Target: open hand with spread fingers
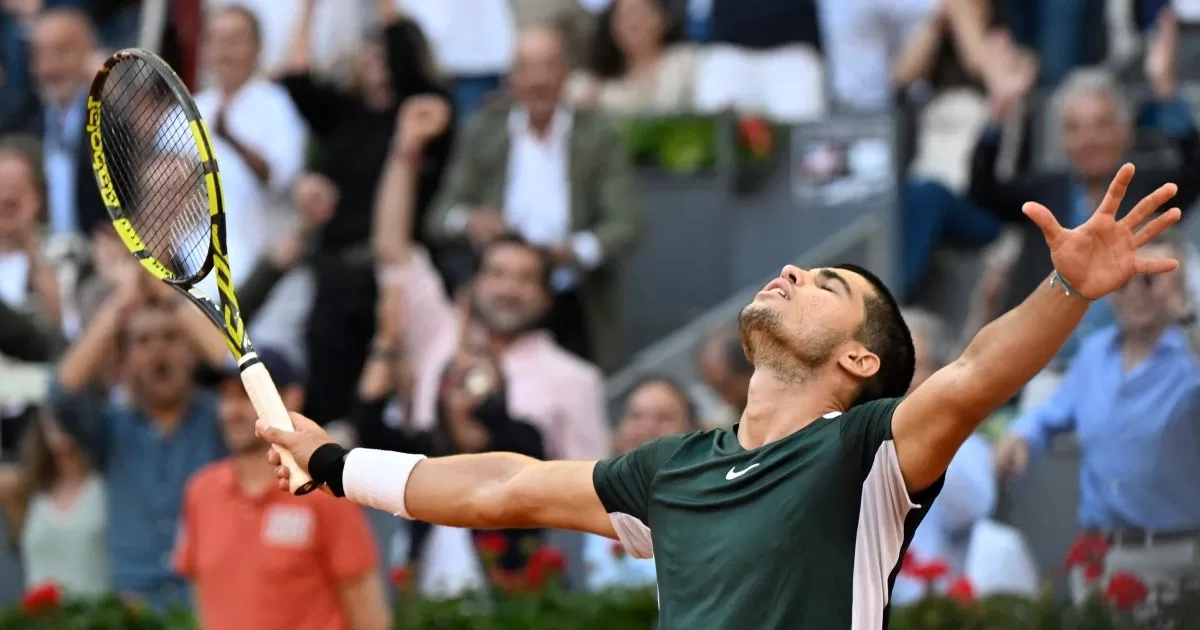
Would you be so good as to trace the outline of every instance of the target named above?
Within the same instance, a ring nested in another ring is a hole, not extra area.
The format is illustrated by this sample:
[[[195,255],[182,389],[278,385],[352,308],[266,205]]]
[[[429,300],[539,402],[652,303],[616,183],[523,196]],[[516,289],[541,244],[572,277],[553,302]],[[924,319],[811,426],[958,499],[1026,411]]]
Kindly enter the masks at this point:
[[[1050,210],[1041,204],[1030,202],[1023,205],[1023,211],[1041,230],[1050,249],[1055,270],[1074,292],[1089,300],[1098,299],[1125,285],[1134,275],[1166,273],[1178,268],[1178,261],[1168,258],[1145,258],[1138,255],[1138,249],[1151,241],[1180,220],[1181,210],[1174,207],[1146,222],[1160,208],[1176,194],[1177,186],[1168,182],[1139,201],[1126,216],[1118,220],[1116,214],[1135,171],[1133,164],[1125,163],[1114,177],[1102,202],[1090,218],[1082,225],[1074,229],[1066,229],[1059,224]]]

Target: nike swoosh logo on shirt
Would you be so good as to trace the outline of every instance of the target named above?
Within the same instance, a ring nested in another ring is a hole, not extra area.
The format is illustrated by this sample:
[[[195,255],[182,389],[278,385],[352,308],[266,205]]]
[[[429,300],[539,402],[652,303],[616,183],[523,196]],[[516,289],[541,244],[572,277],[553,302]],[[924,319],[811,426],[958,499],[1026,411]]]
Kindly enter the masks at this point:
[[[726,480],[732,480],[737,478],[743,475],[752,469],[760,465],[758,462],[749,466],[741,471],[735,471],[735,467],[730,469],[730,471],[725,475]]]

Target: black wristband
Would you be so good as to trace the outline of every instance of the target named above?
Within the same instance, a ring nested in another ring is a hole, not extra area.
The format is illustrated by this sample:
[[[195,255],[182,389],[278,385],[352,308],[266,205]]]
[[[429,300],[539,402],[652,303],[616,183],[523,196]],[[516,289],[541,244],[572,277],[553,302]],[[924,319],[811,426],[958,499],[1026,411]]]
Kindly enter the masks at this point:
[[[346,457],[349,451],[338,444],[332,442],[323,445],[313,452],[309,462],[309,472],[314,481],[319,485],[325,484],[336,497],[345,497],[342,477]]]

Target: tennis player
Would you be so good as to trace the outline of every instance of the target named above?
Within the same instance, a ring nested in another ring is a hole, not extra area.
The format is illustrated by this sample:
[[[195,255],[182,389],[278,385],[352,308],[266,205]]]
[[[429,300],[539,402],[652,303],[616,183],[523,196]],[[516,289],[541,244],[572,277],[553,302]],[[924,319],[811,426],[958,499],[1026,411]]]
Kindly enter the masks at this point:
[[[983,329],[958,359],[902,399],[914,371],[913,344],[893,298],[875,275],[853,266],[806,270],[787,265],[741,312],[743,345],[755,367],[746,408],[736,427],[664,437],[612,459],[597,462],[539,461],[511,454],[491,453],[426,459],[418,455],[339,447],[312,422],[294,413],[295,433],[258,426],[265,439],[291,450],[299,464],[336,495],[407,518],[467,528],[556,527],[617,537],[635,557],[655,556],[661,606],[660,630],[725,629],[879,630],[886,625],[891,586],[912,533],[938,493],[951,457],[986,415],[1012,397],[1059,350],[1092,301],[1116,290],[1136,275],[1168,272],[1178,266],[1176,260],[1142,258],[1137,251],[1181,217],[1177,208],[1150,218],[1177,190],[1169,183],[1143,199],[1120,221],[1117,211],[1135,169],[1127,164],[1118,172],[1100,206],[1085,224],[1071,231],[1060,226],[1046,207],[1029,202],[1023,212],[1043,230],[1056,270],[1024,303]],[[414,114],[403,133],[416,143],[420,117]],[[282,488],[288,473],[271,454]]]

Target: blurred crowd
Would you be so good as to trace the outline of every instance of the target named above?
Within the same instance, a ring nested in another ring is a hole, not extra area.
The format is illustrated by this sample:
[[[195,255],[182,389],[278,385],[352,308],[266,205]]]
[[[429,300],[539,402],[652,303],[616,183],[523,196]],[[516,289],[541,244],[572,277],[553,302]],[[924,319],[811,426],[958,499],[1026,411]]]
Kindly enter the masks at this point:
[[[977,253],[982,270],[961,323],[915,306],[906,313],[918,350],[917,383],[955,358],[957,349],[1046,278],[1052,265],[1041,235],[1020,213],[1024,201],[1044,202],[1067,228],[1080,225],[1097,205],[1119,163],[1139,155],[1131,201],[1168,180],[1180,186],[1175,202],[1186,214],[1200,194],[1200,139],[1177,72],[1180,36],[1197,3],[1149,0],[4,0],[0,31],[0,500],[6,537],[29,588],[52,581],[74,597],[118,594],[156,608],[194,606],[208,628],[378,628],[387,622],[388,571],[403,566],[422,596],[445,597],[495,584],[478,551],[489,533],[403,522],[318,493],[300,499],[275,491],[249,403],[220,335],[198,310],[140,270],[112,230],[93,182],[84,131],[87,90],[100,60],[119,47],[147,44],[160,52],[187,82],[212,133],[224,183],[233,277],[251,334],[285,401],[351,444],[435,455],[502,450],[555,459],[602,459],[660,436],[736,422],[751,374],[735,323],[715,329],[696,350],[696,374],[716,406],[692,403],[697,384],[648,375],[629,390],[611,419],[604,378],[621,367],[622,318],[621,279],[650,211],[639,197],[639,174],[613,121],[629,117],[728,116],[802,124],[835,115],[894,113],[912,139],[896,181],[899,248],[893,291],[912,305],[939,289],[930,276],[938,252],[949,246]],[[951,466],[943,493],[910,548],[909,566],[939,562],[938,589],[966,576],[979,592],[1036,593],[1054,569],[1034,563],[1023,532],[994,518],[1003,489],[1072,437],[1080,462],[1079,530],[1103,541],[1102,566],[1072,565],[1068,590],[1081,601],[1118,573],[1135,575],[1163,598],[1200,573],[1200,325],[1200,259],[1182,238],[1157,247],[1185,262],[1177,273],[1140,278],[1094,306],[1068,346],[1004,413],[1015,420],[969,440]],[[624,556],[608,540],[583,538],[577,589],[652,586],[654,562]],[[519,571],[550,532],[502,531],[501,571]],[[896,604],[921,598],[926,580],[900,573]],[[1032,157],[1034,140],[1058,148],[1066,161],[1052,169]],[[1044,94],[1052,94],[1042,127],[1029,114]]]

